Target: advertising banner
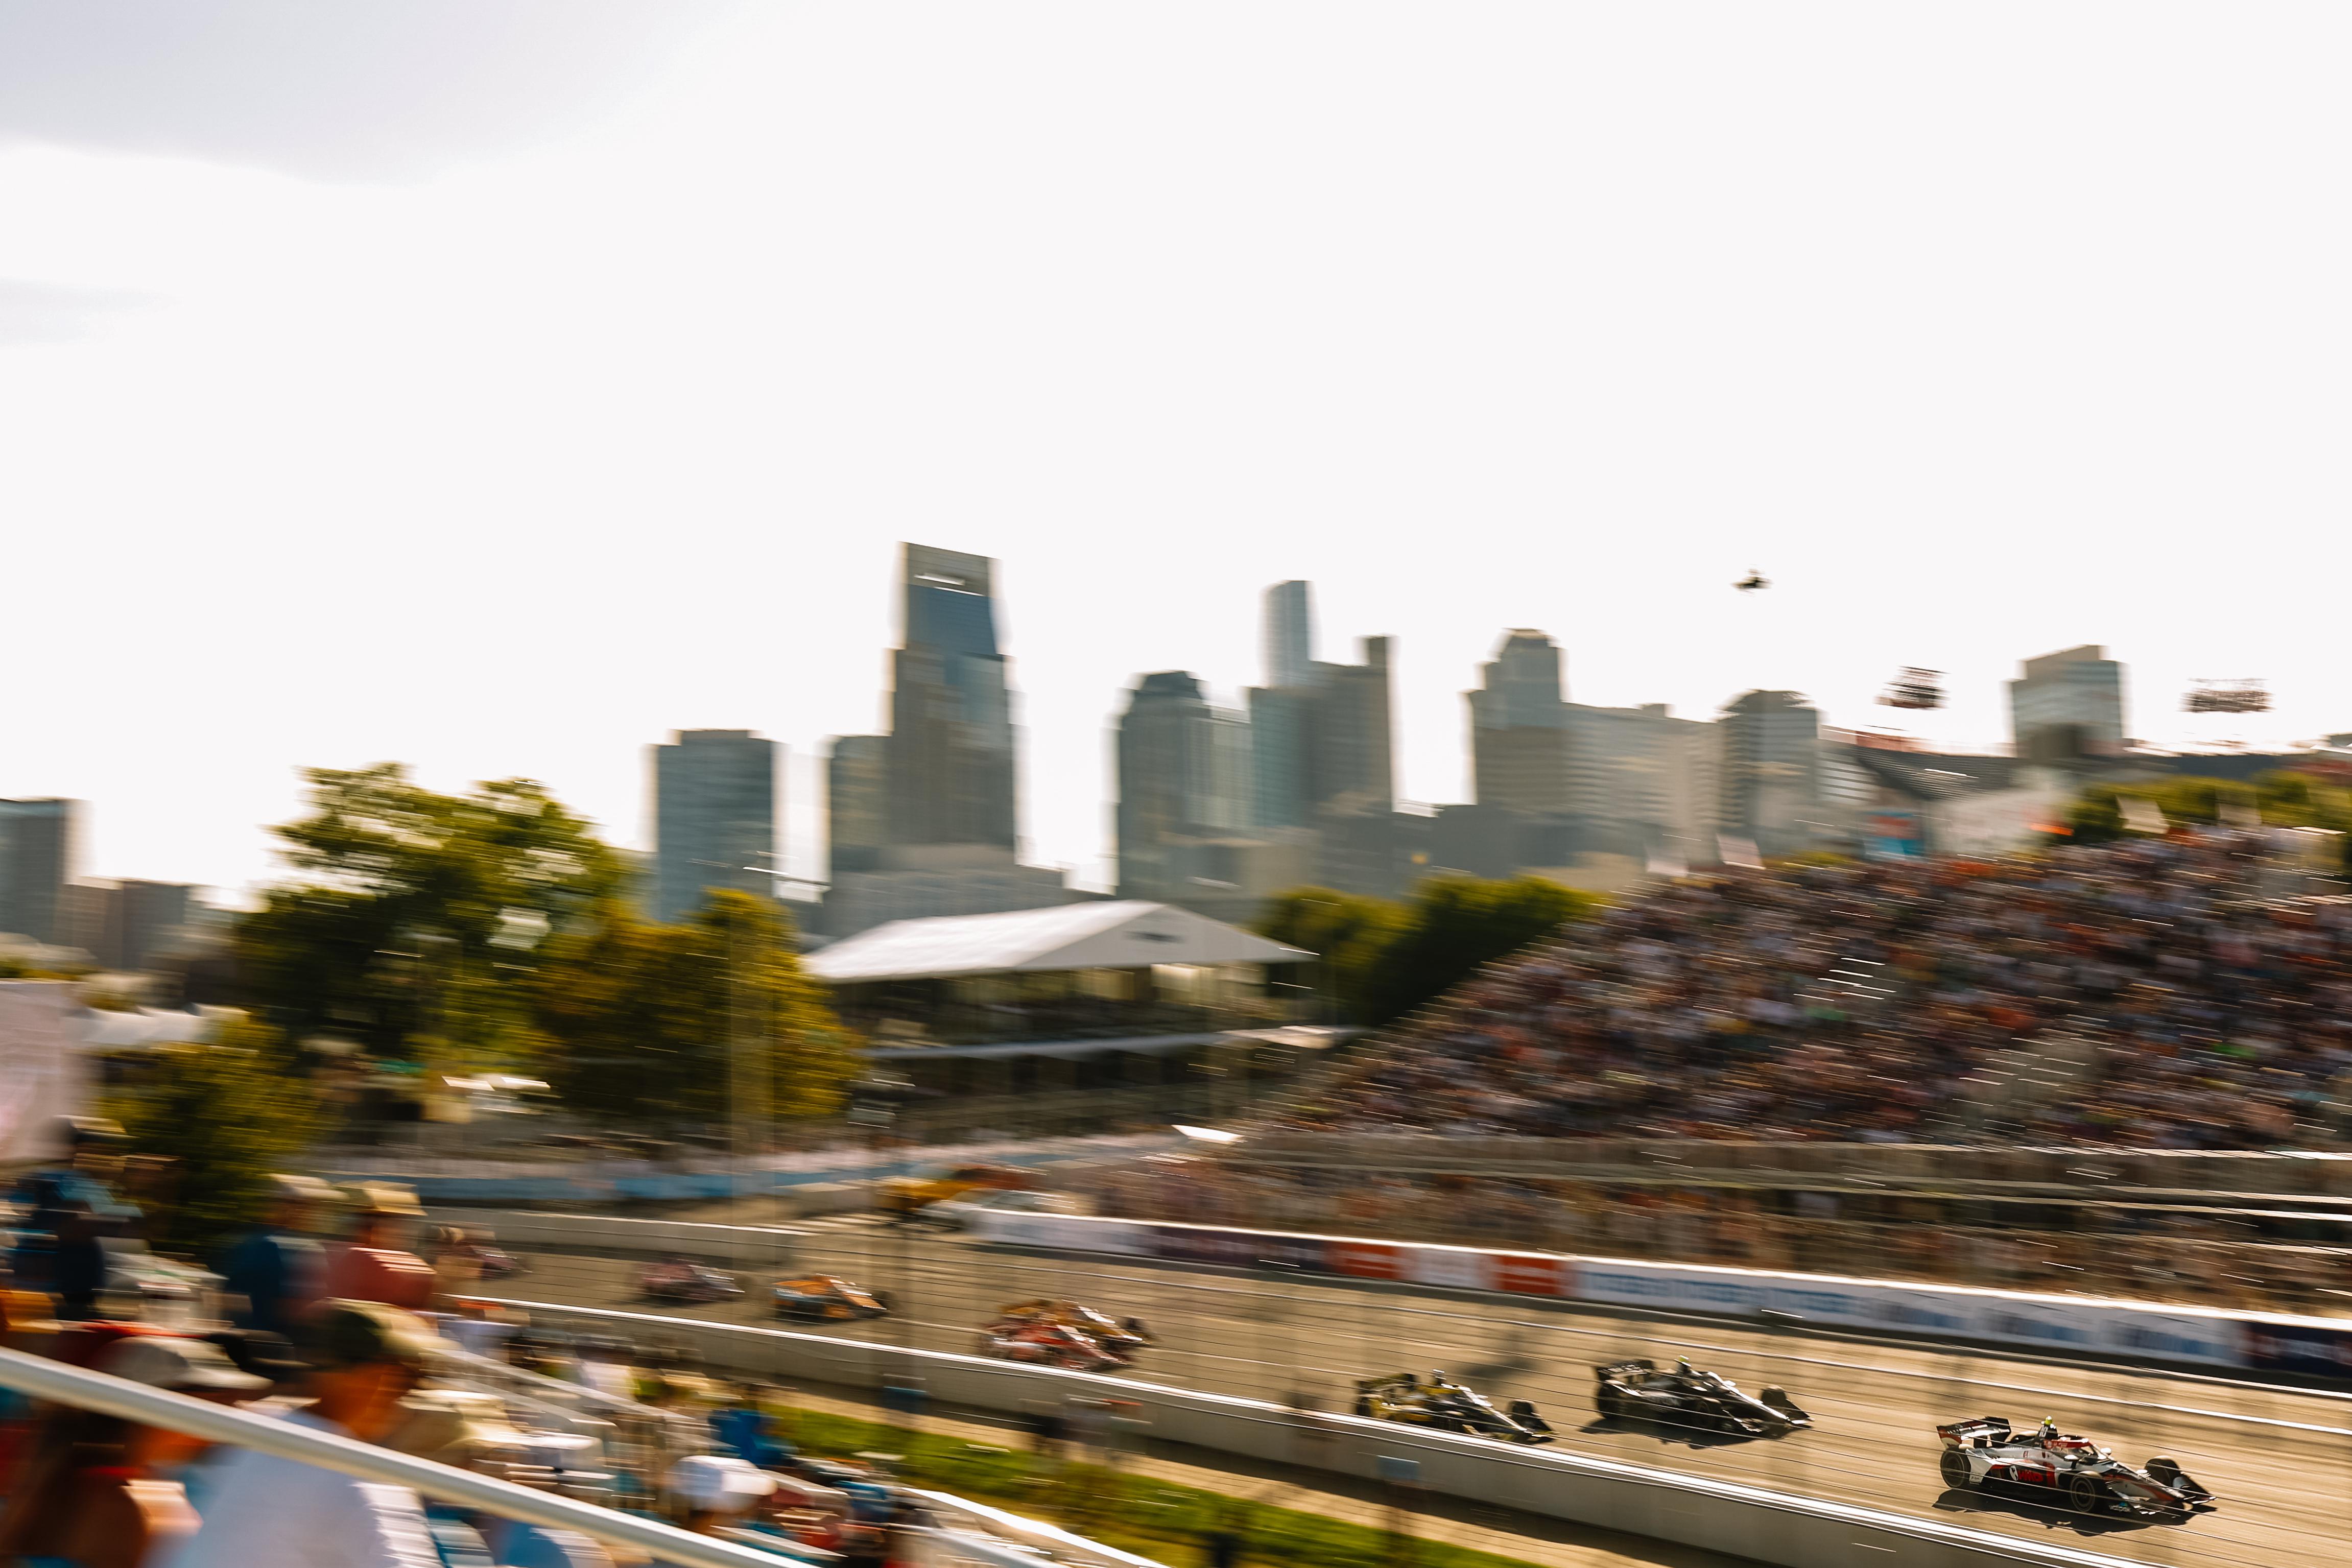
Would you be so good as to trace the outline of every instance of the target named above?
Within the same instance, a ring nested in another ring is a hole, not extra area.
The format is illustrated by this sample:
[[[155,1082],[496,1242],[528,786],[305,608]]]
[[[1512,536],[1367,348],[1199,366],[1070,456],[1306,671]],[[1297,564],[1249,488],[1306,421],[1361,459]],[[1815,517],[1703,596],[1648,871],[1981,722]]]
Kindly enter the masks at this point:
[[[2295,1373],[2339,1378],[2352,1377],[2352,1331],[2320,1324],[2292,1323],[2264,1319],[2242,1320],[2239,1325],[2243,1335],[2245,1364],[2255,1369]]]
[[[1576,1294],[1576,1275],[1574,1262],[1563,1257],[1538,1254],[1503,1253],[1494,1255],[1494,1288],[1501,1291],[1571,1300]]]
[[[1402,1244],[1334,1239],[1328,1244],[1327,1258],[1330,1268],[1335,1273],[1358,1278],[1388,1280],[1405,1279],[1404,1254],[1410,1249]]]
[[[1203,1226],[1028,1215],[987,1215],[977,1229],[992,1239],[1249,1268],[1271,1263],[1332,1275],[1678,1311],[1750,1318],[1768,1310],[1806,1323],[2107,1356],[2122,1356],[2219,1367],[2245,1367],[2352,1378],[2352,1323],[2251,1317],[2130,1302],[2065,1299],[1985,1289],[1776,1273],[1717,1266],[1678,1265]]]
[[[1407,1278],[1414,1282],[1439,1287],[1486,1290],[1495,1289],[1494,1255],[1478,1249],[1427,1245],[1412,1247],[1407,1262]]]

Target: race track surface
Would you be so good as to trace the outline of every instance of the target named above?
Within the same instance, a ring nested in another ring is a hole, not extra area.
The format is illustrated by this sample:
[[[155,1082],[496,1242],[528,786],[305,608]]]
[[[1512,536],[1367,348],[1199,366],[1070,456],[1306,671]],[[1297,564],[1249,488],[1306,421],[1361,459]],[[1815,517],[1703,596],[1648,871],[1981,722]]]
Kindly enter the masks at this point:
[[[1264,1399],[1306,1398],[1324,1410],[1348,1410],[1359,1377],[1439,1368],[1496,1399],[1533,1399],[1568,1447],[1601,1456],[2191,1568],[2280,1568],[2352,1561],[2352,1401],[2341,1396],[2143,1371],[2056,1364],[1990,1352],[1884,1345],[1835,1337],[1677,1322],[1570,1304],[1139,1260],[1046,1254],[978,1245],[957,1236],[914,1235],[848,1216],[804,1226],[803,1270],[835,1273],[893,1294],[900,1310],[891,1319],[815,1331],[927,1350],[972,1352],[978,1327],[1002,1302],[1053,1295],[1146,1321],[1161,1344],[1141,1353],[1137,1373],[1159,1383]],[[2180,1525],[2091,1518],[2029,1500],[1944,1490],[1936,1474],[1937,1423],[1999,1414],[2023,1426],[2048,1415],[2136,1464],[2168,1455],[2219,1495],[2221,1509]],[[1815,1429],[1777,1440],[1742,1440],[1598,1421],[1591,1403],[1593,1364],[1640,1356],[1667,1363],[1679,1354],[1756,1390],[1779,1384],[1815,1418]],[[804,1329],[769,1311],[761,1275],[746,1299],[696,1308],[646,1302],[634,1289],[641,1261],[542,1254],[529,1257],[531,1272],[484,1290],[509,1298]]]

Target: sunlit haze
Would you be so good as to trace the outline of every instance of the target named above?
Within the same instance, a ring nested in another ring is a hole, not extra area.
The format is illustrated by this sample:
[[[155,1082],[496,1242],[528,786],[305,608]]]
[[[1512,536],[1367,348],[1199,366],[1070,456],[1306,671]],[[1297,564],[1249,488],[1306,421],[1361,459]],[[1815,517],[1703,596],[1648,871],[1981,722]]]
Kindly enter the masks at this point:
[[[459,12],[425,6],[371,98],[289,89],[254,59],[172,42],[78,113],[0,110],[0,650],[10,676],[0,795],[89,801],[86,872],[244,888],[271,874],[265,826],[295,811],[299,767],[405,760],[434,785],[538,777],[628,845],[645,844],[646,746],[683,727],[753,728],[785,743],[792,865],[819,868],[817,754],[826,736],[878,727],[900,540],[992,557],[1024,744],[1021,819],[1031,858],[1108,885],[1109,721],[1139,673],[1188,668],[1224,696],[1259,679],[1258,593],[1288,577],[1315,583],[1323,658],[1371,633],[1397,637],[1400,792],[1421,802],[1467,799],[1463,692],[1507,626],[1541,627],[1565,647],[1571,698],[1707,715],[1748,687],[1801,689],[1839,726],[1891,724],[1962,748],[2006,742],[2001,685],[2025,657],[2098,642],[2128,665],[2132,733],[2160,744],[2287,742],[2352,728],[2352,670],[2343,658],[2352,225],[2342,204],[2352,110],[2339,79],[2352,18],[2324,6],[1386,5],[719,5],[664,17],[599,6],[594,58],[550,62],[530,33],[462,82],[446,74]],[[2200,721],[2180,711],[2192,678],[2267,677],[2273,713]],[[1947,671],[1948,710],[1901,716],[1872,700],[1901,665]],[[68,48],[27,18],[54,8],[5,4],[0,36]],[[221,6],[256,27],[299,8]]]

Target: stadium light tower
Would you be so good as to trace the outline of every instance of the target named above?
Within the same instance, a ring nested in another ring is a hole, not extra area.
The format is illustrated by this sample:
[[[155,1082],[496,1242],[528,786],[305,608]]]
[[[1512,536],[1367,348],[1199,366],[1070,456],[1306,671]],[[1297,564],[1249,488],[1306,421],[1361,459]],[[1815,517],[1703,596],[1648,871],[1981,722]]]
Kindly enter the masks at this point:
[[[2270,711],[2273,703],[2264,680],[2260,678],[2196,679],[2184,701],[2185,710],[2193,713],[2244,714]]]
[[[1944,696],[1940,683],[1941,671],[1906,666],[1878,699],[1879,703],[1902,710],[1934,710],[1943,707]]]

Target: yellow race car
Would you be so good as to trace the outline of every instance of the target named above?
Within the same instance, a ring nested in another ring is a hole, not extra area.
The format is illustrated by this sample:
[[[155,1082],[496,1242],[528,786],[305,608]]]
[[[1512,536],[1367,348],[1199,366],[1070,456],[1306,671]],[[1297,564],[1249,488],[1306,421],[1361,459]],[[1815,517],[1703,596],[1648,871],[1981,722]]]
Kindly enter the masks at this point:
[[[889,1178],[879,1184],[877,1205],[886,1214],[900,1217],[916,1215],[928,1206],[984,1189],[1027,1190],[1034,1186],[1034,1173],[1002,1164],[975,1163],[936,1166],[911,1175]]]

